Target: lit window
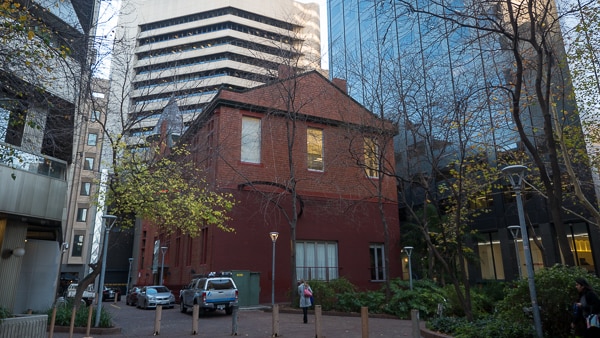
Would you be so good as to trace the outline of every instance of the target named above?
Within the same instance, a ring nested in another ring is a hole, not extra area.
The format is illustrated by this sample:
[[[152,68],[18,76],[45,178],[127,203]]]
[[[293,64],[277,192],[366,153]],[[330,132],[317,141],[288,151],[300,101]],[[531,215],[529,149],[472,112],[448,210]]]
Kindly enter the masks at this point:
[[[99,136],[95,133],[90,133],[89,135],[88,133],[87,144],[89,146],[96,146],[97,142],[97,136]]]
[[[309,170],[324,171],[323,150],[323,131],[319,129],[311,128],[307,128],[307,160],[308,164],[307,166]]]
[[[311,280],[332,280],[338,278],[338,251],[336,242],[331,242],[297,241],[296,246],[296,266],[298,279]]]
[[[378,159],[379,149],[374,139],[370,138],[364,138],[364,149],[365,157],[364,161],[365,169],[367,176],[373,178],[379,178],[379,163]]]
[[[256,118],[248,117],[242,117],[242,124],[241,147],[241,162],[260,163],[261,143],[261,123],[260,119]]]
[[[380,281],[385,280],[385,271],[384,246],[381,244],[371,244],[370,247],[370,265],[371,277],[370,277],[372,281]]]
[[[77,221],[80,222],[86,222],[87,218],[87,214],[88,210],[87,208],[78,208],[77,213]]]

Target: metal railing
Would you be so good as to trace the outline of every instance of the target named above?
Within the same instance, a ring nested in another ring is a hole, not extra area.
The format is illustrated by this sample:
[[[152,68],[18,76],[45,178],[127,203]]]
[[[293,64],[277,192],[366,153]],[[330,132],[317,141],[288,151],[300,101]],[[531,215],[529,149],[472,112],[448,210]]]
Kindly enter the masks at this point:
[[[33,153],[12,145],[0,142],[0,165],[6,166],[16,170],[20,170],[38,174],[66,181],[67,167],[67,162],[44,155]]]

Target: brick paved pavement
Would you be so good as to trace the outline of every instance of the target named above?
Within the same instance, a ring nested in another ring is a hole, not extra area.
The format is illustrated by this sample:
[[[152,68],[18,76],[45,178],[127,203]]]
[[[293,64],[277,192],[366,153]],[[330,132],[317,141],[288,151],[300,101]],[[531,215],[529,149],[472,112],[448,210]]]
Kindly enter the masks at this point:
[[[232,337],[232,317],[220,312],[203,316],[198,319],[199,335],[192,336],[192,313],[181,314],[177,306],[173,309],[163,309],[162,314],[160,336],[166,337]],[[122,328],[120,334],[91,334],[92,337],[152,337],[154,332],[154,325],[155,311],[138,309],[125,305],[123,301],[115,304],[109,303],[104,304],[111,312],[115,326]],[[272,313],[264,310],[264,308],[240,308],[238,316],[238,325],[237,336],[264,338],[272,336]],[[361,320],[360,316],[342,316],[322,315],[321,336],[328,338],[362,338]],[[309,324],[302,323],[302,313],[290,313],[281,311],[280,315],[279,336],[290,338],[303,338],[316,337],[314,311],[309,311]],[[412,337],[412,321],[405,320],[376,318],[368,318],[369,337],[385,338]],[[68,333],[60,332],[54,332],[54,338],[65,338],[69,337]],[[72,336],[78,338],[85,337],[85,333],[76,333]]]

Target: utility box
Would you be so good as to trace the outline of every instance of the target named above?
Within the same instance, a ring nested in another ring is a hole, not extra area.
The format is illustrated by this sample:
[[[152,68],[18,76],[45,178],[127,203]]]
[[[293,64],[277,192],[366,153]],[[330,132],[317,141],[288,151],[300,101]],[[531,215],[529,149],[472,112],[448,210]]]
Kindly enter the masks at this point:
[[[252,306],[259,305],[260,287],[260,272],[252,272],[248,270],[232,270],[232,277],[235,282],[238,289],[239,295],[239,301],[238,299],[239,306]]]

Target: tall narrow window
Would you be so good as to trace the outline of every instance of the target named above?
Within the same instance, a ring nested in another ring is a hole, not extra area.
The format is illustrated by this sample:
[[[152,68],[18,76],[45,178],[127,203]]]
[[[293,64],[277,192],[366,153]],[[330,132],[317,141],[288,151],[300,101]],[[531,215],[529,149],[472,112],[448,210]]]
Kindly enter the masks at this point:
[[[261,143],[261,123],[260,119],[256,118],[248,117],[244,116],[242,119],[241,151],[241,162],[260,163]]]
[[[90,196],[91,192],[91,182],[82,182],[81,185],[80,195],[85,196]]]
[[[365,169],[367,176],[373,178],[379,178],[379,161],[378,159],[379,149],[374,139],[370,138],[364,138],[364,151],[365,157],[364,161]]]
[[[71,256],[76,257],[81,257],[82,255],[84,242],[85,234],[83,233],[76,233],[74,236]]]
[[[79,222],[86,222],[87,218],[87,216],[88,208],[78,208],[77,213],[77,219],[75,219]]]
[[[307,165],[309,170],[324,171],[323,150],[323,132],[321,129],[311,128],[307,128]]]
[[[84,164],[84,169],[87,170],[94,170],[94,158],[92,157],[85,157]]]
[[[370,266],[371,274],[371,281],[381,281],[385,280],[385,267],[384,250],[384,246],[381,244],[371,244],[370,247],[370,260],[371,268]]]
[[[96,146],[97,142],[97,136],[99,136],[95,133],[89,133],[88,136],[87,141],[87,145],[90,146]]]

